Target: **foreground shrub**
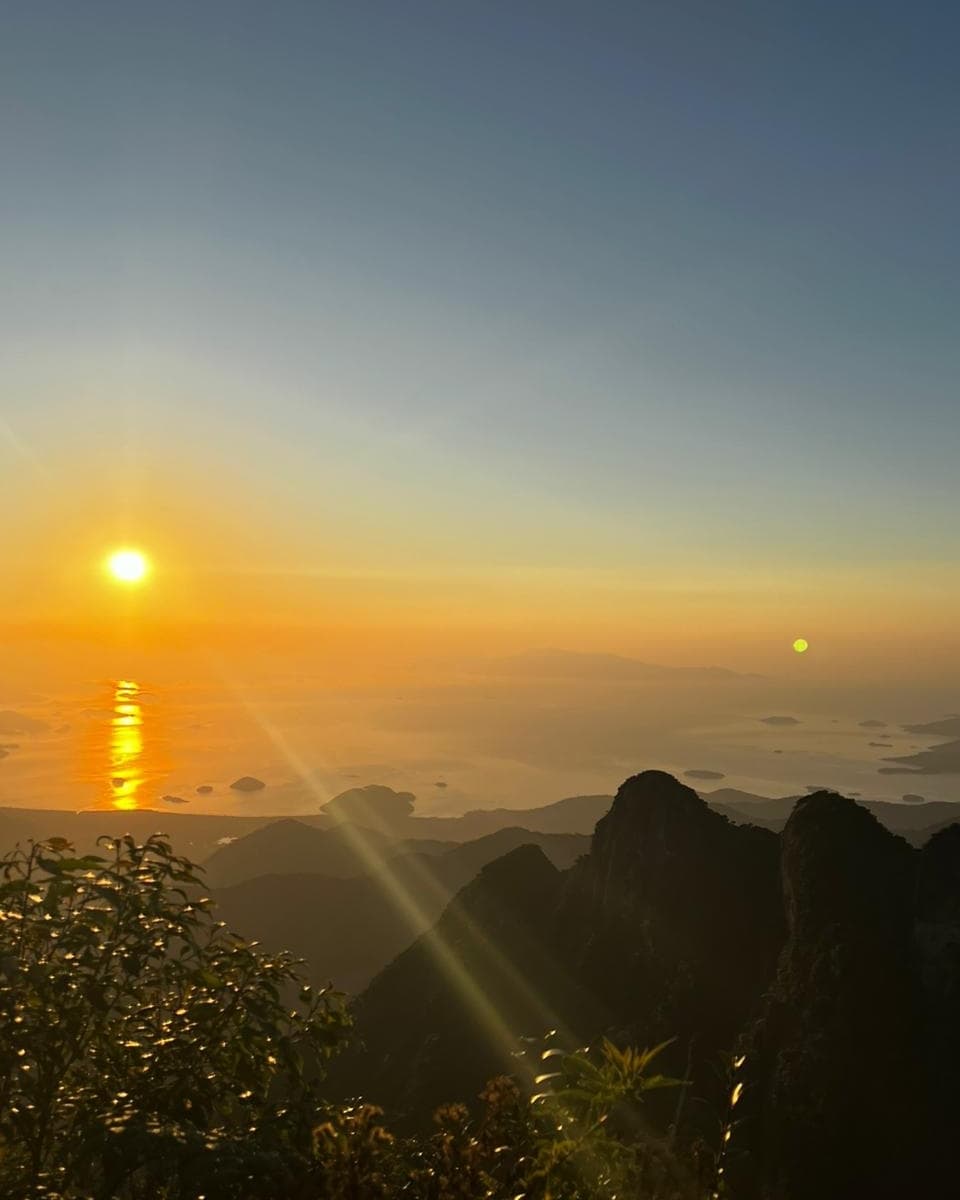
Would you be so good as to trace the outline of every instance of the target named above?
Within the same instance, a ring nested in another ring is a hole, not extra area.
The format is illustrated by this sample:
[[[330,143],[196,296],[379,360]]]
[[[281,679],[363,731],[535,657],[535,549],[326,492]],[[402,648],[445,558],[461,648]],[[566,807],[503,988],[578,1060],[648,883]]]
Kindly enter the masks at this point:
[[[279,1160],[309,1157],[321,1062],[344,1038],[347,1021],[339,996],[302,986],[290,955],[265,955],[215,921],[191,863],[176,856],[161,837],[137,845],[131,838],[102,841],[102,854],[74,857],[69,843],[59,838],[8,855],[0,864],[0,1174],[9,1197],[75,1195],[201,1195],[210,1181],[219,1195],[254,1194],[257,1179],[276,1175]]]

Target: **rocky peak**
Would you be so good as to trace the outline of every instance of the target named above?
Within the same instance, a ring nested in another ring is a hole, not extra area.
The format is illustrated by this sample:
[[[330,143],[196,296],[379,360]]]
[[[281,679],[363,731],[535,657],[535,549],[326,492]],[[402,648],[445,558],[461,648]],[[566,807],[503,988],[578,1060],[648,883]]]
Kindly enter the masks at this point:
[[[484,887],[495,887],[501,895],[516,893],[518,889],[522,892],[554,884],[559,873],[539,845],[530,842],[520,845],[485,865],[481,870],[478,878],[482,881]]]
[[[670,871],[675,862],[726,824],[725,819],[711,810],[696,792],[665,772],[650,770],[631,777],[622,784],[608,813],[597,823],[591,847],[591,860],[594,875],[599,878],[617,878],[622,884],[628,880],[645,891],[661,871]]]
[[[730,1047],[772,976],[783,935],[777,834],[750,826],[738,826],[709,808],[696,792],[662,771],[646,771],[627,780],[619,790],[609,813],[598,823],[590,854],[570,871],[561,903],[561,932],[583,980],[589,982],[635,1040],[648,1044],[664,1036],[696,1037],[705,1060],[722,1047]]]
[[[820,791],[799,800],[782,834],[782,869],[788,936],[762,1016],[746,1039],[748,1086],[741,1116],[750,1130],[762,1185],[759,1194],[784,1200],[844,1200],[856,1194],[884,1198],[929,1193],[915,1189],[924,1169],[922,1088],[918,1073],[913,905],[916,851],[883,827],[867,809],[835,793]],[[738,1194],[755,1194],[744,1182]]]
[[[473,881],[461,890],[448,911],[449,918],[462,911],[489,923],[499,923],[503,920],[541,923],[556,903],[562,875],[537,844],[524,844],[485,865]]]
[[[599,837],[610,824],[639,818],[648,822],[674,818],[681,814],[688,816],[710,811],[706,803],[693,789],[682,783],[669,773],[658,770],[646,770],[628,778],[620,785],[608,814],[597,824],[596,833]]]
[[[629,778],[619,789],[609,813],[597,823],[590,854],[575,871],[575,891],[589,894],[594,919],[598,910],[611,919],[631,919],[656,911],[672,920],[702,922],[711,909],[732,917],[729,908],[774,900],[773,908],[779,908],[779,884],[777,874],[778,842],[775,834],[755,827],[733,825],[726,817],[712,810],[698,794],[665,772],[650,770]]]
[[[791,938],[800,947],[828,933],[830,937],[879,935],[886,940],[894,930],[899,937],[907,938],[911,917],[915,854],[906,841],[888,831],[866,808],[834,792],[820,791],[799,799],[782,833],[782,869],[786,915]]]

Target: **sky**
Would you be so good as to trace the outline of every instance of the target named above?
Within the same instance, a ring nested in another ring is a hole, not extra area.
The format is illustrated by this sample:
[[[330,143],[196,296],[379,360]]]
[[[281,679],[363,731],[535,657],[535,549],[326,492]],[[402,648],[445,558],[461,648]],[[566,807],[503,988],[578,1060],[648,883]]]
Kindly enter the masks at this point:
[[[8,669],[109,673],[142,651],[181,656],[306,655],[345,678],[363,660],[550,646],[847,680],[948,677],[960,664],[955,612],[960,589],[958,331],[960,173],[956,11],[942,3],[425,3],[56,3],[38,0],[0,15],[0,344],[0,508],[4,521],[0,620]],[[127,543],[144,547],[155,564],[150,586],[131,597],[104,580],[103,554]],[[789,648],[797,635],[811,642],[802,661]]]

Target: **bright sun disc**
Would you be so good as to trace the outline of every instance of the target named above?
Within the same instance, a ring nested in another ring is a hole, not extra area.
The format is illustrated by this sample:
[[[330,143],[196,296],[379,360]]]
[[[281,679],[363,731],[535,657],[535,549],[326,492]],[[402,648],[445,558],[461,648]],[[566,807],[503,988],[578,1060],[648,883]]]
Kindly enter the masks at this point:
[[[803,638],[797,638],[792,645],[793,650],[799,654],[806,652],[809,646],[809,644],[807,640]]]
[[[110,555],[107,561],[107,568],[111,576],[119,582],[132,584],[142,582],[149,570],[149,564],[145,556],[139,551],[130,549],[118,550]]]

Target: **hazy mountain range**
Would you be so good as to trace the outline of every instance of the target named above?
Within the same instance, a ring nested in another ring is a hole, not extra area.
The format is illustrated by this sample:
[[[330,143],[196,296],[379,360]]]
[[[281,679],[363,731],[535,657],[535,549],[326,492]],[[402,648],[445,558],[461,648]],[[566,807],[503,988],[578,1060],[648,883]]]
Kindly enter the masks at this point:
[[[217,887],[212,893],[227,923],[271,947],[290,949],[305,958],[314,981],[354,992],[365,986],[376,972],[433,924],[452,897],[487,865],[521,845],[535,844],[557,868],[565,869],[590,848],[588,836],[575,834],[545,834],[509,827],[460,845],[425,842],[385,843],[383,839],[359,828],[321,832],[295,821],[284,821],[260,830],[217,852],[207,864],[209,881],[243,880]],[[256,862],[270,862],[277,873],[255,874]],[[303,867],[303,850],[315,853],[315,870]],[[316,870],[322,862],[327,873]]]
[[[575,679],[601,681],[660,681],[719,682],[733,680],[762,679],[761,675],[745,674],[721,667],[682,667],[654,664],[616,654],[575,652],[552,648],[544,648],[498,659],[488,665],[489,673],[510,676],[523,676],[541,679]]]

